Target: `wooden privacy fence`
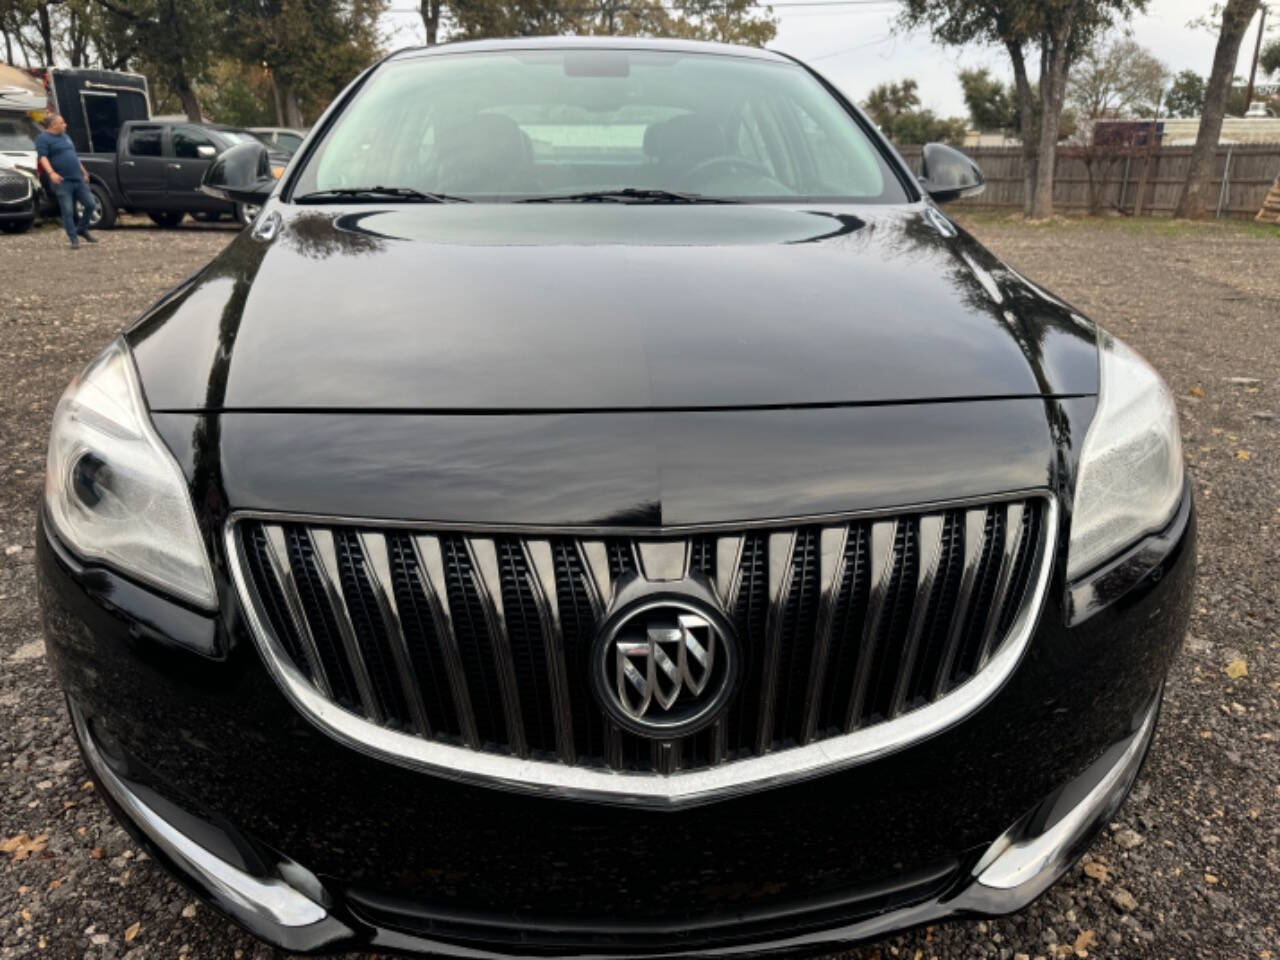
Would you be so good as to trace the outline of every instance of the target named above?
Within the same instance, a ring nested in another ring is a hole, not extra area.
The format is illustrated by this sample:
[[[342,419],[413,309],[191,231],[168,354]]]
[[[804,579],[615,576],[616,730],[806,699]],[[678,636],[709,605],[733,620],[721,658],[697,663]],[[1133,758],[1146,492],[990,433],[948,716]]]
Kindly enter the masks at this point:
[[[1191,146],[1159,146],[1150,151],[1141,146],[1121,150],[1060,146],[1055,165],[1054,198],[1055,210],[1060,213],[1118,210],[1128,213],[1172,214],[1193,152]],[[1280,144],[1237,144],[1219,146],[1214,162],[1213,187],[1209,195],[1209,207],[1224,217],[1255,218],[1280,172]],[[988,186],[981,196],[956,202],[960,206],[1022,209],[1024,192],[1022,147],[977,147],[964,150],[981,166]],[[920,146],[903,146],[898,150],[918,173],[921,150]]]

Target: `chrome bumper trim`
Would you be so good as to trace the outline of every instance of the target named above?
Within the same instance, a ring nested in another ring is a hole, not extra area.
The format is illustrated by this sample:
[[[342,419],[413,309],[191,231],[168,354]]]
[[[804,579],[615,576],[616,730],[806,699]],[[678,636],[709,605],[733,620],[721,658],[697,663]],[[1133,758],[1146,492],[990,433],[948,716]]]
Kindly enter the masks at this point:
[[[1080,848],[1115,814],[1135,781],[1155,731],[1161,697],[1158,693],[1140,718],[1133,733],[1110,748],[1082,774],[1047,797],[991,845],[972,870],[975,881],[965,892],[962,906],[989,912],[1006,912],[1017,909],[1047,889],[1084,851]],[[1002,909],[1000,900],[1008,902]]]
[[[224,908],[235,915],[251,917],[277,928],[307,927],[331,918],[326,908],[279,879],[255,877],[213,854],[177,829],[141,798],[109,765],[99,749],[81,709],[73,702],[69,702],[70,715],[88,765],[96,781],[125,813],[131,823],[171,861],[179,872],[193,878],[221,901]]]

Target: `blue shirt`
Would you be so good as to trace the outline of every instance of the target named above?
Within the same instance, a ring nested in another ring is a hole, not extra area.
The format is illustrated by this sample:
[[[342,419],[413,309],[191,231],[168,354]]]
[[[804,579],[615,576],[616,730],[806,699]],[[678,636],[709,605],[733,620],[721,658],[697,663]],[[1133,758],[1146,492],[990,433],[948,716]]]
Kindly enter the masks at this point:
[[[55,135],[48,132],[41,132],[35,140],[36,151],[39,157],[48,158],[53,170],[65,180],[74,181],[82,181],[81,165],[73,143],[66,133]]]

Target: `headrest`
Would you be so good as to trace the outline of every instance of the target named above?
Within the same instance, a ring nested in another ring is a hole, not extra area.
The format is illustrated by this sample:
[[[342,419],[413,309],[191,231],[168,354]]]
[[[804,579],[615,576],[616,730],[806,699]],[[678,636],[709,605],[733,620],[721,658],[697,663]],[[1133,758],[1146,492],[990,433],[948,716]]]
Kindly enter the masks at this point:
[[[697,114],[685,114],[647,126],[642,146],[645,154],[660,164],[687,167],[715,156],[723,155],[728,152],[725,134],[714,120]]]
[[[525,173],[532,163],[532,146],[527,136],[512,119],[502,114],[480,113],[467,118],[461,122],[439,127],[436,136],[436,152],[439,164],[442,190],[485,189],[500,189],[510,183],[513,177]]]

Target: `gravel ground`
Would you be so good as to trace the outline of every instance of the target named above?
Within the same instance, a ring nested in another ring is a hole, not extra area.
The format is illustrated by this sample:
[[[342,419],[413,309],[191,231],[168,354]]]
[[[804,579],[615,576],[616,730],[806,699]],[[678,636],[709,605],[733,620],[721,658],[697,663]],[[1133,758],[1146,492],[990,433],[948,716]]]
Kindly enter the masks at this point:
[[[1201,520],[1199,596],[1189,638],[1171,676],[1158,737],[1134,794],[1079,867],[1032,907],[1013,918],[955,923],[919,931],[853,952],[850,959],[979,957],[1258,958],[1280,957],[1280,747],[1277,743],[1280,689],[1280,295],[1280,235],[1240,226],[1113,222],[1034,225],[982,216],[969,225],[995,252],[1134,343],[1161,370],[1180,399],[1186,452],[1195,477]],[[60,232],[46,227],[24,237],[0,237],[0,418],[0,548],[0,957],[253,958],[273,955],[193,898],[135,847],[108,815],[77,755],[58,689],[45,662],[33,577],[33,511],[41,485],[46,434],[54,403],[67,382],[137,311],[224,246],[231,231],[192,225],[163,232],[144,222],[103,234],[100,245],[71,252]]]

